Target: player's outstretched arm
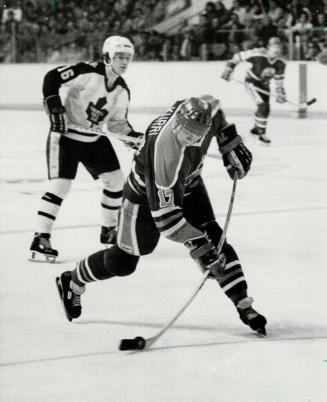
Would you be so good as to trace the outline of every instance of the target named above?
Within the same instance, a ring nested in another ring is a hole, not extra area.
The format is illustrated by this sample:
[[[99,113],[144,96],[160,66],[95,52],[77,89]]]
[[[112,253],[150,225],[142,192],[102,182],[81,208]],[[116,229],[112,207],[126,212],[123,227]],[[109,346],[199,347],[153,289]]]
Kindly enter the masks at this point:
[[[243,178],[247,174],[250,169],[252,161],[252,154],[247,148],[244,144],[242,138],[238,134],[236,128],[234,124],[230,124],[223,128],[216,136],[219,149],[222,155],[222,159],[230,177],[234,179],[236,172],[239,179]]]
[[[221,78],[227,81],[230,81],[234,70],[237,64],[241,62],[242,60],[240,54],[241,53],[236,53],[230,61],[229,59],[226,63],[226,65],[223,72],[221,76]]]

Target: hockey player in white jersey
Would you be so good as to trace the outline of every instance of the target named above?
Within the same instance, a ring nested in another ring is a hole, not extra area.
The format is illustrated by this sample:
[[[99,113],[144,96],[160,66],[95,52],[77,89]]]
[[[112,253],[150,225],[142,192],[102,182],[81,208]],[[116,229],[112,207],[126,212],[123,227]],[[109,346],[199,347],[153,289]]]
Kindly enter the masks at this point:
[[[118,217],[118,211],[121,205],[124,179],[116,153],[109,139],[105,136],[95,134],[98,130],[100,134],[104,129],[118,134],[126,139],[130,137],[137,138],[143,135],[134,131],[127,118],[130,95],[129,87],[121,76],[127,69],[134,55],[134,47],[129,39],[119,36],[111,36],[106,39],[103,46],[103,61],[87,63],[81,62],[74,65],[61,66],[50,71],[44,76],[43,87],[44,104],[50,120],[50,131],[47,142],[47,161],[49,184],[48,189],[42,197],[37,216],[36,228],[34,238],[30,248],[32,255],[32,260],[40,256],[45,256],[47,261],[53,262],[58,255],[58,251],[52,248],[50,240],[53,225],[62,204],[70,189],[77,172],[78,164],[82,163],[94,179],[101,178],[103,185],[101,204],[102,216],[102,224],[100,240],[104,244],[114,244],[116,240],[116,228]],[[67,88],[66,98],[63,104],[59,91],[62,86]],[[132,143],[126,141],[126,145],[133,147]]]

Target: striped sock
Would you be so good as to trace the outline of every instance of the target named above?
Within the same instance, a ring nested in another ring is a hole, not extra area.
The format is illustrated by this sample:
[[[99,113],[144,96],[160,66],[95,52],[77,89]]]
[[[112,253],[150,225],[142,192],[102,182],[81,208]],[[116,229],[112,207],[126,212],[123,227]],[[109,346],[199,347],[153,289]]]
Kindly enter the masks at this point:
[[[113,227],[117,226],[118,220],[118,212],[121,206],[122,202],[122,191],[110,191],[106,189],[103,189],[101,206],[102,214],[102,225],[106,227]]]
[[[63,199],[55,194],[48,192],[46,192],[41,199],[40,206],[37,215],[36,232],[43,233],[50,233],[53,225],[58,213],[62,203]]]

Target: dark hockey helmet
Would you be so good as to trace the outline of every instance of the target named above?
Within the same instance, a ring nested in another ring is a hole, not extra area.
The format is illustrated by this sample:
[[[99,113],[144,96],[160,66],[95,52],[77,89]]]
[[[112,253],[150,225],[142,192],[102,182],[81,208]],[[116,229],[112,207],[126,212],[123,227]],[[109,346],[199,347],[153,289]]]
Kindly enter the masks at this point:
[[[176,119],[177,123],[181,125],[184,129],[193,133],[201,137],[207,133],[211,126],[211,105],[203,99],[192,97],[183,101],[180,108],[176,114]]]

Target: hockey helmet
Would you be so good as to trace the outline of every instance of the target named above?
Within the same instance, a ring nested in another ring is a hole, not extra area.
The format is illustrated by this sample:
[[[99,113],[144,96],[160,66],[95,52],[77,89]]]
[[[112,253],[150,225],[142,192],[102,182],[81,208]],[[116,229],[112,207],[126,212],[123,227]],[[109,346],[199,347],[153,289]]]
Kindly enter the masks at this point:
[[[180,125],[186,130],[195,134],[200,137],[204,136],[207,133],[211,126],[211,106],[208,102],[200,98],[192,97],[184,100],[176,114],[176,122]]]
[[[134,54],[134,46],[130,40],[128,38],[120,36],[109,36],[104,42],[103,46],[102,51],[104,58],[106,64],[109,64],[111,58],[113,58],[116,53],[126,53],[132,56],[133,58]]]

